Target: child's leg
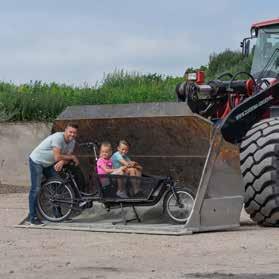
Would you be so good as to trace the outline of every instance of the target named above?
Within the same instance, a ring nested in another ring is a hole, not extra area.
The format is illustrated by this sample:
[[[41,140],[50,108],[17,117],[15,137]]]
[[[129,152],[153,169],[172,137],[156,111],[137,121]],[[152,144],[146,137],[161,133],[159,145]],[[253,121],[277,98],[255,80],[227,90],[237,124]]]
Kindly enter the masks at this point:
[[[118,196],[120,192],[123,198],[126,197],[125,195],[127,195],[125,189],[125,183],[124,179],[118,178],[117,179],[117,194]],[[123,175],[125,174],[121,169],[117,169],[111,174],[114,175]],[[125,194],[124,196],[123,194],[124,192]]]
[[[127,170],[127,174],[130,176],[136,176],[136,169],[134,168],[128,168]]]
[[[142,173],[139,169],[135,169],[135,175],[137,176],[141,176],[142,174]]]
[[[134,194],[137,194],[140,190],[140,180],[136,178],[135,178],[132,184],[133,184],[133,188]],[[140,177],[141,176],[141,172],[135,168],[129,168],[128,171],[130,176]]]

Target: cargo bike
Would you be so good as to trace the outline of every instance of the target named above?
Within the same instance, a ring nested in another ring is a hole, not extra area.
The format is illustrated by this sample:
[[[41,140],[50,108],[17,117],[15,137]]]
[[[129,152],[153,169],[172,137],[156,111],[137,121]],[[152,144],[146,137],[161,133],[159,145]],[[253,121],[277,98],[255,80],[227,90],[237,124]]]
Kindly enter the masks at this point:
[[[149,206],[154,206],[162,201],[163,213],[171,223],[175,223],[182,224],[186,223],[191,213],[194,203],[195,195],[193,191],[190,187],[178,187],[173,178],[169,176],[164,177],[149,175],[143,175],[139,177],[123,175],[98,175],[95,173],[89,180],[96,190],[94,193],[86,193],[81,190],[70,167],[65,166],[58,177],[54,177],[47,180],[42,183],[37,199],[38,210],[42,217],[48,221],[55,222],[61,222],[71,218],[81,213],[84,209],[92,207],[95,202],[103,204],[107,211],[116,208],[121,208],[122,222],[125,224],[130,221],[136,221],[141,222],[141,218],[137,212],[136,207]],[[91,142],[78,144],[80,147],[84,147],[94,154],[97,161],[97,143]],[[116,194],[119,183],[126,188],[127,198],[119,198]],[[130,219],[126,219],[125,207],[131,207],[136,218]],[[139,189],[139,192],[135,194],[135,188]],[[112,222],[115,224],[120,222]]]

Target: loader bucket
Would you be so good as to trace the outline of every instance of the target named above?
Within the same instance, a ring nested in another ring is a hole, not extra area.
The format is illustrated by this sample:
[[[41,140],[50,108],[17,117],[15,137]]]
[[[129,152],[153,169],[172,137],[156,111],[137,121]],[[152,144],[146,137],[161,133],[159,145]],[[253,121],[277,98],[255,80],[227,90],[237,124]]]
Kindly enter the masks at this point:
[[[108,141],[112,143],[114,149],[116,149],[118,140],[125,139],[131,144],[129,156],[144,167],[144,172],[148,174],[166,176],[170,175],[176,179],[179,185],[189,185],[196,189],[196,196],[191,216],[183,228],[190,231],[205,231],[216,230],[238,226],[243,199],[243,192],[239,164],[239,155],[238,148],[225,141],[220,132],[219,128],[215,128],[212,122],[192,112],[185,103],[140,103],[134,104],[84,106],[75,106],[69,107],[54,121],[53,131],[63,131],[68,122],[73,122],[79,125],[79,131],[78,142],[98,141],[96,142]],[[81,160],[82,169],[86,177],[93,172],[91,165],[95,160],[93,154],[89,154],[78,148],[76,152]],[[92,192],[93,189],[86,189]]]

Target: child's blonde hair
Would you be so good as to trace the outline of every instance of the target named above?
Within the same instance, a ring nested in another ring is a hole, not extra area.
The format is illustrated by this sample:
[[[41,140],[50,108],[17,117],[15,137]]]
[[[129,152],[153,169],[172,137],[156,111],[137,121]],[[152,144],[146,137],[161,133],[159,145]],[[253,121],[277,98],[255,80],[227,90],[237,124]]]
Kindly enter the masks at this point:
[[[129,145],[128,141],[124,140],[121,140],[118,142],[118,146],[123,145],[128,146],[126,147],[130,147],[130,143]]]
[[[111,143],[107,142],[102,142],[100,146],[100,151],[101,151],[103,147],[107,147],[111,149],[109,150],[112,150],[112,146]]]

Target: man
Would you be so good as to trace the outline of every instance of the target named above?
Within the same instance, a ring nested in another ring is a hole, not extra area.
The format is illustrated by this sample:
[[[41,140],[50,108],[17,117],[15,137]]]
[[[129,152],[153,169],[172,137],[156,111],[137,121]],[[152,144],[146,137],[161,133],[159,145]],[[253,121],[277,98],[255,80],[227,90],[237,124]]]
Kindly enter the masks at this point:
[[[48,178],[50,177],[57,176],[57,172],[61,171],[62,167],[66,164],[73,160],[76,166],[79,165],[79,161],[75,155],[72,155],[75,145],[75,140],[77,136],[78,126],[70,122],[65,128],[64,132],[57,132],[49,136],[45,139],[34,149],[30,155],[29,159],[29,163],[31,179],[31,186],[29,194],[29,213],[30,223],[34,225],[39,225],[43,223],[38,219],[36,210],[37,204],[37,195],[41,185],[43,175]]]

